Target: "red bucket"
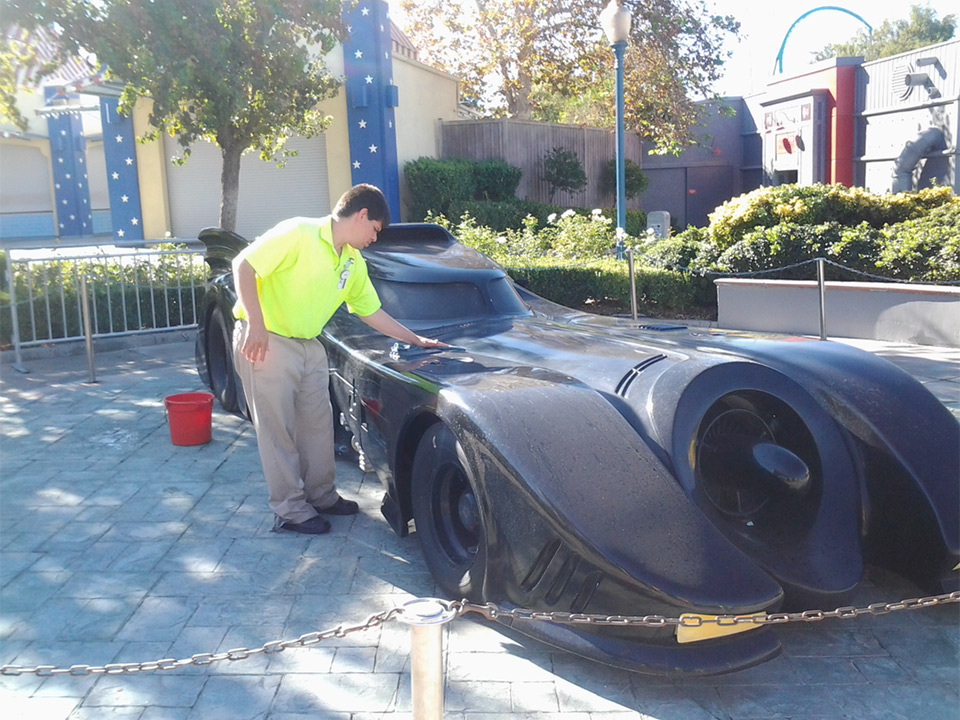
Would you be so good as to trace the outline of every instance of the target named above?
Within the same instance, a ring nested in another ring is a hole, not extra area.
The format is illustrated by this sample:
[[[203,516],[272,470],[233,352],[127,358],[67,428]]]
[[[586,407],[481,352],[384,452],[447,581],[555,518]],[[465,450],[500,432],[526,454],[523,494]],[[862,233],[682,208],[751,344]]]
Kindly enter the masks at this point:
[[[212,410],[214,395],[203,392],[194,392],[172,395],[165,398],[164,403],[167,412],[171,441],[174,445],[189,446],[209,443],[211,438]]]

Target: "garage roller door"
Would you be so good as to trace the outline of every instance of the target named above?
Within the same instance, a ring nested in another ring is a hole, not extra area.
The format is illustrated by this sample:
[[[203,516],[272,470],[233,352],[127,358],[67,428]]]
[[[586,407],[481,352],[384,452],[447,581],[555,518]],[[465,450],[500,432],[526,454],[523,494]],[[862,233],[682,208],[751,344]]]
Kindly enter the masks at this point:
[[[236,232],[251,240],[282,219],[295,216],[321,216],[330,213],[329,191],[324,134],[308,139],[299,137],[288,140],[288,147],[298,151],[299,155],[288,160],[285,167],[277,168],[274,163],[261,161],[257,153],[244,154],[241,162],[240,183]],[[195,238],[203,227],[217,226],[219,217],[221,160],[220,149],[208,142],[197,142],[192,147],[192,153],[184,166],[168,165],[166,169],[172,231],[177,238]],[[165,156],[170,159],[180,148],[175,139],[164,136]]]

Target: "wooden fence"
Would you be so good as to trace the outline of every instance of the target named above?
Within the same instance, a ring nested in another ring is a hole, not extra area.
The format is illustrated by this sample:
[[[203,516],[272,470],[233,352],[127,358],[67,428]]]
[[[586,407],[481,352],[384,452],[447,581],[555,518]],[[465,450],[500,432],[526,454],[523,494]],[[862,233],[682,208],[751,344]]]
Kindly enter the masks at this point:
[[[500,159],[524,171],[517,192],[517,198],[568,206],[610,208],[615,206],[614,193],[603,192],[601,180],[604,166],[615,157],[615,134],[613,130],[505,119],[443,121],[441,132],[441,158]],[[551,198],[551,186],[542,179],[544,157],[556,146],[576,153],[582,164],[588,180],[585,190],[574,193],[559,191]],[[641,141],[635,133],[625,135],[625,157],[641,166]],[[641,209],[640,196],[627,201],[627,208]]]

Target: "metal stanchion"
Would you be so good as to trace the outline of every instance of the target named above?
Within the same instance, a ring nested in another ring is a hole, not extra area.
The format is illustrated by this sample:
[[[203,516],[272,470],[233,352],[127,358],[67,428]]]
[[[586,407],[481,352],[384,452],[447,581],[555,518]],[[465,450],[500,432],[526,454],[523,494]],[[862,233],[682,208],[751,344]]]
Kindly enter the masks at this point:
[[[81,306],[86,348],[87,359],[89,378],[89,383],[97,383],[94,365],[94,356],[89,300],[87,288],[87,275],[80,275]]]
[[[826,331],[825,283],[825,263],[823,258],[817,258],[817,269],[819,296],[819,311],[820,315],[819,320],[820,336],[820,340],[824,342],[827,338]]]
[[[632,247],[628,249],[628,261],[630,285],[630,297],[632,318],[635,322],[638,318],[636,291],[635,264],[634,263],[634,250]]]
[[[19,330],[19,320],[14,277],[12,267],[12,260],[10,251],[8,249],[6,257],[6,272],[12,325],[11,330],[11,339],[14,347],[15,361],[12,367],[19,372],[24,373],[29,372],[22,364]]]
[[[409,601],[402,606],[404,611],[398,618],[411,626],[411,685],[413,720],[443,720],[443,710],[442,625],[456,617],[456,612],[441,601],[429,598],[422,598]]]

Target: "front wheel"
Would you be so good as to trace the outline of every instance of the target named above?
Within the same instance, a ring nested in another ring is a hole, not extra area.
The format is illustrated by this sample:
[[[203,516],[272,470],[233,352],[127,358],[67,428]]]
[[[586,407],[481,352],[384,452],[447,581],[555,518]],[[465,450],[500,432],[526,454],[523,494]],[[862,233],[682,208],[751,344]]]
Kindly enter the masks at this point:
[[[425,433],[418,446],[413,465],[413,511],[417,533],[430,571],[443,591],[453,597],[480,600],[486,564],[485,528],[476,490],[463,464],[456,439],[444,424],[436,424]]]

